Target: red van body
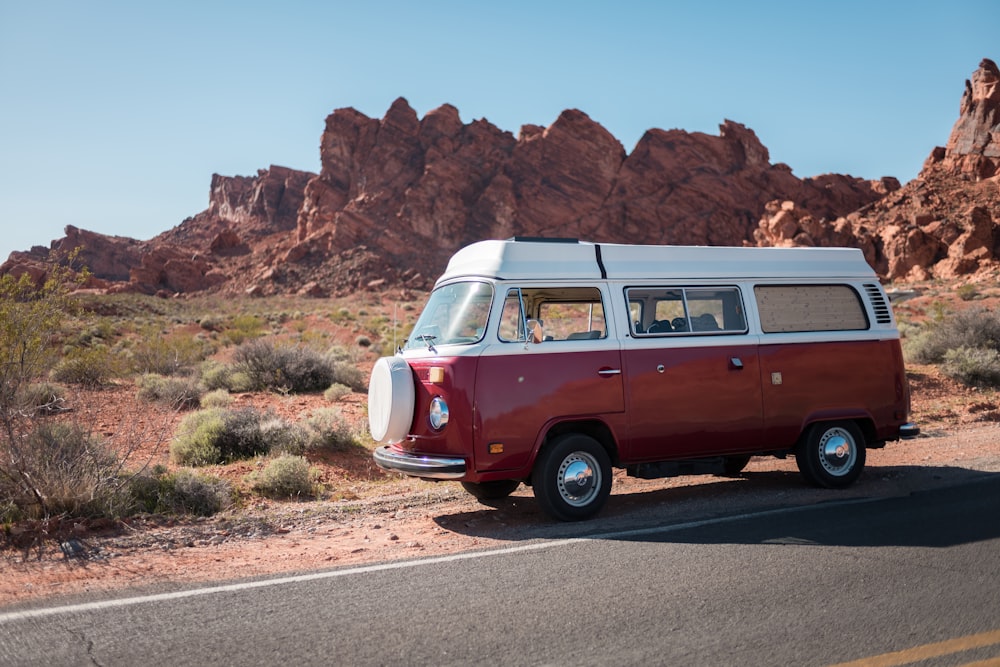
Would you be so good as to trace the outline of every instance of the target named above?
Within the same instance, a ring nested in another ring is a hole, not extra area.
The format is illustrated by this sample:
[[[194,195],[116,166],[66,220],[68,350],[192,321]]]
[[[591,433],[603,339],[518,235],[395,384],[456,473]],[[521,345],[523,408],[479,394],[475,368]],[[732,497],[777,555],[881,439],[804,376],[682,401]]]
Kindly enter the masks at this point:
[[[456,480],[482,501],[501,499],[526,482],[545,511],[561,521],[587,518],[601,509],[610,492],[612,466],[644,478],[693,473],[735,474],[755,455],[795,455],[800,470],[810,483],[835,488],[853,484],[863,469],[866,449],[920,433],[908,419],[909,396],[897,329],[887,297],[859,251],[848,249],[776,249],[606,245],[516,239],[475,243],[454,256],[400,353],[377,361],[369,389],[369,418],[373,437],[384,444],[373,454],[380,467],[423,478]]]

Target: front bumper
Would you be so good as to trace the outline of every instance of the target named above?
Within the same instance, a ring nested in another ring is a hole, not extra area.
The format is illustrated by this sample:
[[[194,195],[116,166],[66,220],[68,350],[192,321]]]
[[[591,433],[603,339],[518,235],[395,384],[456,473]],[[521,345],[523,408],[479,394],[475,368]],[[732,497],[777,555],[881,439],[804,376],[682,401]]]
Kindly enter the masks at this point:
[[[375,463],[381,468],[420,478],[440,480],[452,480],[464,477],[466,470],[466,463],[464,459],[458,458],[427,456],[404,452],[389,446],[382,446],[374,451],[373,456]]]
[[[899,431],[899,437],[902,439],[909,439],[917,437],[920,433],[920,429],[918,425],[912,422],[908,422],[900,426]]]

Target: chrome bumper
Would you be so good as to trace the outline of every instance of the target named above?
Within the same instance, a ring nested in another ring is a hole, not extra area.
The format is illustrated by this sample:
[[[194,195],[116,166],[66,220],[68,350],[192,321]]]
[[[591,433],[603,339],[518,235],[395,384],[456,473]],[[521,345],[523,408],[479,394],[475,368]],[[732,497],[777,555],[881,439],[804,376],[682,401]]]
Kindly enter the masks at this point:
[[[899,437],[902,439],[909,439],[917,437],[920,433],[920,429],[917,424],[910,422],[900,426],[899,431]]]
[[[411,476],[429,479],[446,480],[459,479],[465,475],[466,469],[465,459],[417,455],[400,451],[388,446],[382,446],[374,451],[373,456],[375,463],[381,468],[391,471],[400,472]]]

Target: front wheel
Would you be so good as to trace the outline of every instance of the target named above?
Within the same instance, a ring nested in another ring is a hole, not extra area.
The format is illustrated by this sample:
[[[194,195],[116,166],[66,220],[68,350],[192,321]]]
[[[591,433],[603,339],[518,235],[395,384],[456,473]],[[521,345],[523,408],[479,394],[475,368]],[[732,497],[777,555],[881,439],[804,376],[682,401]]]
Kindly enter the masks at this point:
[[[864,467],[866,459],[866,450],[864,436],[856,424],[852,422],[820,422],[810,426],[804,438],[796,448],[796,461],[800,472],[807,481],[814,485],[829,488],[843,488],[851,485],[858,479]]]
[[[609,497],[612,483],[610,458],[604,448],[594,438],[581,434],[571,433],[559,437],[542,451],[536,464],[532,478],[533,493],[541,508],[554,519],[565,521],[574,521],[589,518],[598,513]]]

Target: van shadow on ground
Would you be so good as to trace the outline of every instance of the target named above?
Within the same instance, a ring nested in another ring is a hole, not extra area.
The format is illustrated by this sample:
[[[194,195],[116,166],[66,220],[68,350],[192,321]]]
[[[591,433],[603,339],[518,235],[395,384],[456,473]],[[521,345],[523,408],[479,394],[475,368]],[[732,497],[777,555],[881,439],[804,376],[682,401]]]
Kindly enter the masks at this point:
[[[553,521],[539,509],[529,490],[522,486],[512,497],[481,510],[442,515],[434,520],[444,529],[468,536],[515,542],[574,538],[708,544],[781,544],[851,546],[909,546],[942,547],[1000,537],[1000,474],[954,467],[899,466],[895,467],[869,467],[859,482],[846,490],[815,489],[804,485],[798,473],[785,471],[747,472],[735,479],[709,478],[697,484],[649,490],[614,492],[602,512],[590,521],[567,523]]]

